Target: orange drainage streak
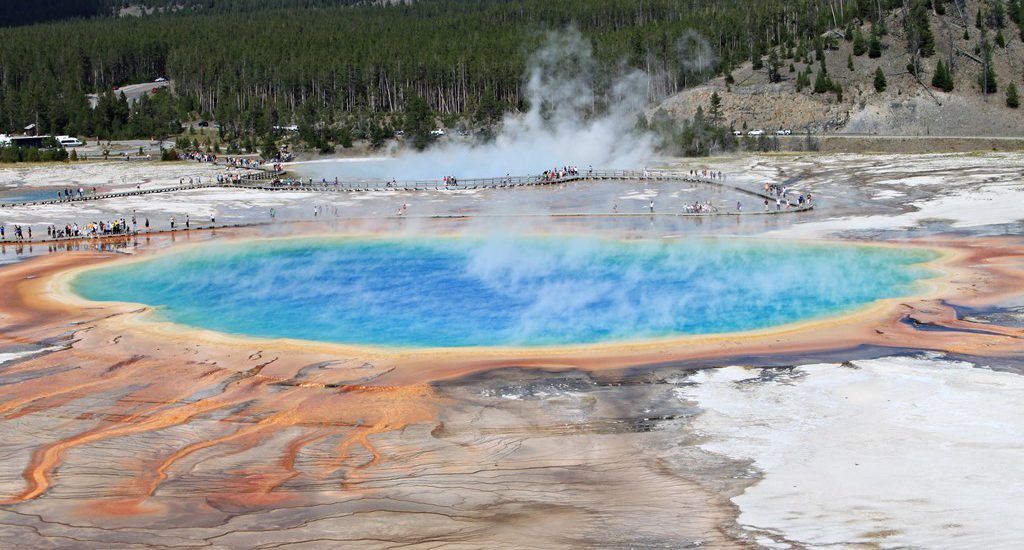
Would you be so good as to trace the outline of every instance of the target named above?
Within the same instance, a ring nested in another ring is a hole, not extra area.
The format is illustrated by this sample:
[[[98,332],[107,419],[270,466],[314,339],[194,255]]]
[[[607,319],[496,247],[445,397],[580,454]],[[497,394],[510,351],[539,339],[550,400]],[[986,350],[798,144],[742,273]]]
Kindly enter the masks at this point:
[[[142,413],[130,418],[123,424],[113,427],[93,429],[66,440],[42,447],[35,451],[30,462],[23,475],[27,483],[26,490],[12,498],[0,500],[0,504],[12,504],[36,498],[46,492],[51,485],[51,473],[61,461],[62,455],[66,450],[79,446],[119,436],[145,432],[182,424],[198,415],[240,403],[245,400],[237,399],[217,403],[201,401],[159,413],[130,425],[127,422],[138,418]]]
[[[371,459],[367,462],[350,467],[348,471],[351,472],[366,468],[378,462],[381,457],[374,446],[369,442],[368,437],[373,434],[380,433],[387,431],[387,426],[378,425],[366,428],[359,428],[352,434],[348,436],[339,444],[337,449],[338,455],[336,465],[328,474],[333,474],[344,467],[346,461],[352,456],[351,451],[355,445],[360,445],[371,455]],[[346,475],[342,486],[346,488],[350,485],[349,475]],[[405,426],[401,426],[394,429],[399,429]]]
[[[48,408],[53,408],[97,389],[120,382],[124,378],[136,375],[142,367],[138,366],[130,369],[118,368],[112,375],[76,385],[67,385],[67,380],[63,381],[61,386],[51,391],[40,393],[35,393],[21,384],[12,384],[11,393],[30,394],[23,398],[11,400],[0,405],[0,415],[13,411],[6,419],[15,419],[36,412],[30,405],[42,401],[57,398],[64,398],[50,404]],[[53,387],[54,383],[48,376],[30,381],[37,385],[48,387]],[[80,372],[84,376],[88,376],[92,373]],[[135,365],[136,359],[127,364]],[[23,410],[15,410],[24,406]]]
[[[301,474],[294,466],[300,452],[307,446],[315,442],[334,434],[330,432],[317,431],[309,435],[298,437],[292,440],[287,447],[285,453],[281,458],[279,464],[288,474],[282,479],[267,487],[268,494]]]
[[[143,492],[145,496],[153,496],[161,483],[168,478],[167,470],[175,463],[198,451],[233,441],[251,435],[258,434],[274,427],[279,419],[288,417],[288,413],[279,413],[264,419],[256,424],[243,427],[228,435],[189,445],[177,451],[163,460],[155,469],[155,477],[145,488]],[[250,448],[255,444],[249,444],[245,448]]]

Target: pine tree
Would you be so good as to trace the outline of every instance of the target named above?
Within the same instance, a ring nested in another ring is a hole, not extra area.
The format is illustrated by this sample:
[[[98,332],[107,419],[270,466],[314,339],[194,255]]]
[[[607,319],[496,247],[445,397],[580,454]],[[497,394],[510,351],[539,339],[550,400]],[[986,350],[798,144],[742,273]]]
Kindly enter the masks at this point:
[[[1007,88],[1006,95],[1006,103],[1008,107],[1015,109],[1019,107],[1020,103],[1017,90],[1015,83],[1011,82]]]
[[[983,52],[983,59],[982,70],[978,77],[979,86],[984,94],[990,94],[995,93],[998,89],[998,85],[996,75],[992,63],[992,46],[984,41],[981,48]]]
[[[948,66],[941,60],[937,64],[932,80],[932,86],[941,89],[946,92],[949,92],[953,90],[954,86],[952,75]]]
[[[862,56],[867,50],[867,44],[861,31],[859,27],[857,27],[854,32],[853,45],[853,55],[858,56]]]
[[[721,118],[721,98],[716,90],[710,97],[710,106],[709,111],[711,124],[716,127],[719,125]]]
[[[832,82],[827,73],[823,68],[818,73],[815,79],[813,90],[816,94],[824,93],[830,91],[833,87]]]
[[[776,50],[772,49],[769,54],[768,59],[768,63],[767,74],[769,82],[776,83],[781,81],[781,76],[779,73],[780,62]]]
[[[876,92],[884,92],[887,86],[887,82],[885,76],[880,67],[878,67],[875,72],[874,79],[874,85]]]
[[[416,149],[421,150],[425,149],[430,141],[434,115],[430,108],[429,104],[421,97],[414,93],[410,93],[406,102],[405,111],[404,129],[407,135]]]
[[[854,71],[854,66],[852,54],[848,54],[847,63],[847,67],[850,72]]]
[[[876,59],[881,57],[882,47],[878,32],[876,26],[872,24],[872,30],[868,50],[869,58]]]
[[[1002,32],[1002,28],[998,29],[994,39],[996,44],[1001,48],[1006,48],[1006,43],[1005,38]]]
[[[798,93],[810,85],[809,68],[804,71],[800,71],[797,76],[796,83],[796,90]]]
[[[912,52],[916,49],[920,56],[925,57],[929,57],[935,53],[934,35],[931,30],[928,13],[931,2],[928,0],[916,0],[908,24],[910,28],[908,34],[909,45]],[[916,45],[914,42],[916,38]]]
[[[991,28],[996,28],[1001,29],[1005,27],[1006,21],[1006,13],[1003,4],[1003,0],[997,0],[990,3],[990,7],[988,15],[989,19],[988,23]]]

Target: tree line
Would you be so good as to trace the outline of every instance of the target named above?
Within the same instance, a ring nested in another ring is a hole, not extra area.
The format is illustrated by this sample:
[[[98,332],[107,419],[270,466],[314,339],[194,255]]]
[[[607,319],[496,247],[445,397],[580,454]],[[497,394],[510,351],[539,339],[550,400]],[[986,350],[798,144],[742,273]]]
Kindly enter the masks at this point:
[[[0,29],[0,131],[13,131],[35,122],[44,132],[93,135],[106,139],[171,135],[196,118],[216,120],[226,141],[268,135],[276,125],[299,124],[310,141],[365,139],[381,141],[407,118],[401,114],[422,99],[432,115],[483,124],[497,120],[503,112],[528,108],[523,77],[530,56],[548,33],[575,27],[592,43],[597,62],[608,68],[638,68],[649,74],[648,99],[655,100],[724,73],[747,61],[777,69],[787,59],[806,59],[830,45],[832,29],[847,29],[856,48],[872,57],[880,56],[885,14],[908,7],[914,56],[929,56],[935,49],[925,15],[963,0],[560,0],[423,0],[408,4],[313,0],[134,0],[131,5],[154,10],[144,17],[111,17],[126,3],[116,0],[88,1],[99,6],[95,17]],[[160,76],[174,80],[173,93],[155,95],[131,106],[114,89],[127,84],[151,81]],[[1020,1],[988,0],[1004,7],[987,11],[985,19],[1019,18]],[[842,92],[824,76],[816,78],[815,89]],[[599,91],[611,85],[611,79],[598,76],[593,84]],[[100,96],[95,110],[85,98],[90,92]],[[51,1],[38,0],[41,15]],[[810,86],[810,74],[804,74],[800,83]],[[868,38],[859,29],[871,25]],[[1000,27],[995,20],[985,30]]]
[[[173,114],[180,122],[191,116],[215,119],[231,131],[262,134],[276,124],[309,120],[328,125],[363,116],[401,112],[413,97],[422,97],[437,114],[457,116],[475,113],[480,109],[524,109],[525,104],[523,75],[529,53],[541,43],[545,33],[575,26],[593,43],[596,59],[607,67],[626,66],[646,70],[652,77],[648,92],[652,99],[676,92],[751,59],[759,59],[775,45],[807,46],[825,31],[852,18],[868,16],[880,5],[888,7],[899,0],[592,0],[479,2],[468,0],[425,0],[406,5],[348,5],[312,0],[237,0],[226,2],[173,2],[183,8],[137,18],[99,17],[0,30],[0,128],[10,131],[34,122],[53,133],[99,133],[105,137],[137,136],[145,130],[91,116],[84,94],[111,91],[115,87],[165,76],[175,81]],[[156,7],[167,2],[132,2]],[[299,3],[312,9],[289,10]]]

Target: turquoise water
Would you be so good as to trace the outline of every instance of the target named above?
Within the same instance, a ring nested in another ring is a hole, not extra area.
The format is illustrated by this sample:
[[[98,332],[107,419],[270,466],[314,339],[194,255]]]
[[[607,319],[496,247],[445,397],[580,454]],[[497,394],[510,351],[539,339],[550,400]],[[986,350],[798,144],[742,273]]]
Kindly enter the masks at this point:
[[[374,239],[294,239],[203,245],[139,261],[83,272],[73,283],[76,293],[93,300],[137,302],[155,306],[162,319],[218,331],[264,337],[285,337],[341,343],[404,347],[523,346],[577,344],[756,329],[835,314],[879,299],[910,294],[914,281],[930,276],[930,271],[916,264],[934,258],[933,252],[910,249],[739,240],[689,239],[666,241],[615,241],[596,238],[542,237],[497,239],[443,238]]]

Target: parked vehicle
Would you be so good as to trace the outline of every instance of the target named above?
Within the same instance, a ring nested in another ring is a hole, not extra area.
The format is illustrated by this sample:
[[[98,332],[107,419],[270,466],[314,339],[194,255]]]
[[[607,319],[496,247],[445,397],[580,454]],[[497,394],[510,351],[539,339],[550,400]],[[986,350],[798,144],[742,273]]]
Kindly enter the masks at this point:
[[[65,148],[72,147],[79,147],[84,145],[84,143],[76,137],[64,135],[61,135],[56,138],[60,146]]]
[[[167,80],[167,78],[162,76],[155,79],[154,82],[166,82]]]
[[[734,130],[733,133],[734,136],[741,136],[743,135],[742,131],[738,130]]]
[[[791,135],[792,131],[789,129],[780,129],[776,131],[776,135],[784,136],[787,135]]]
[[[430,133],[431,136],[439,137],[440,136],[444,136],[446,132],[442,129],[438,128],[439,129],[432,130]]]
[[[765,134],[764,130],[759,129],[755,129],[747,132],[747,136],[755,137],[756,136],[762,136]]]

